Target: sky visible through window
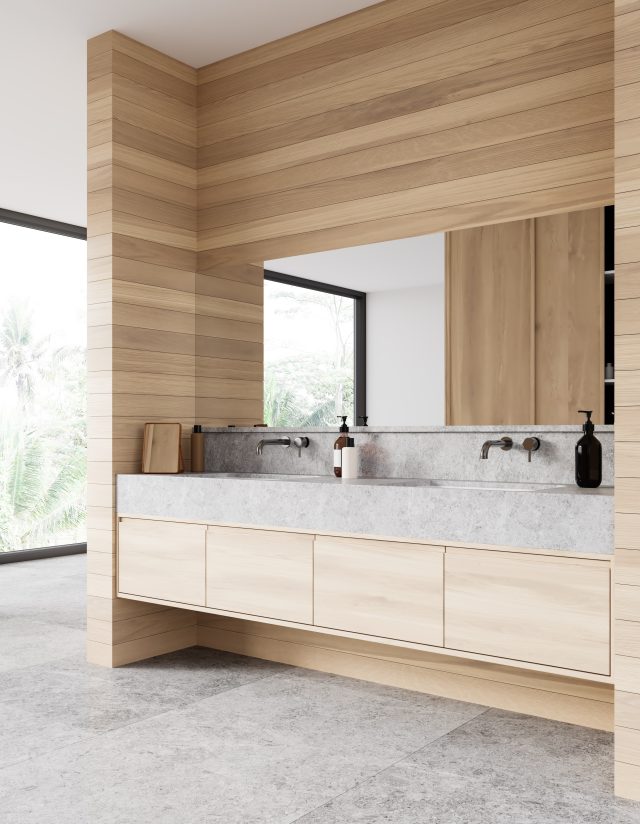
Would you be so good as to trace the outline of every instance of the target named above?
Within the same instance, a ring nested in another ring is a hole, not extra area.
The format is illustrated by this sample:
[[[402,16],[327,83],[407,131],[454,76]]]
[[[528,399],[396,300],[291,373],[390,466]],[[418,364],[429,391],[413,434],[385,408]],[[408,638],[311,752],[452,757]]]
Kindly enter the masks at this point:
[[[85,541],[86,438],[86,242],[74,238],[0,223],[0,551],[6,551]]]

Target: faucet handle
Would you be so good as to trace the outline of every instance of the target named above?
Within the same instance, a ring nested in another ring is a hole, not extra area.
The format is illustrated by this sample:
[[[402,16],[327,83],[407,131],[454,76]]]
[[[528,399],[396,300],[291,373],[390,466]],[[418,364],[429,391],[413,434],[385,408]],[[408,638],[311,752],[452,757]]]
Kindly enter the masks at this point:
[[[310,442],[308,437],[304,436],[297,436],[294,440],[294,445],[298,450],[298,456],[301,457],[301,453],[303,448],[308,448]]]
[[[536,437],[531,436],[524,439],[522,444],[523,448],[528,451],[528,461],[530,464],[531,460],[532,453],[539,450],[541,445],[540,439]]]

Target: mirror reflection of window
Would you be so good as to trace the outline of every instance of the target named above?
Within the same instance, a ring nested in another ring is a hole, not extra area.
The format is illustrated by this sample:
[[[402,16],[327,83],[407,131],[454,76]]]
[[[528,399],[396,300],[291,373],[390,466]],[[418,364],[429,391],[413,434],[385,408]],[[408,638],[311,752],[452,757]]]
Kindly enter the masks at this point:
[[[264,420],[271,427],[296,427],[335,426],[337,415],[348,415],[352,421],[355,414],[354,345],[354,299],[346,296],[265,279],[264,303],[265,307],[265,394]]]

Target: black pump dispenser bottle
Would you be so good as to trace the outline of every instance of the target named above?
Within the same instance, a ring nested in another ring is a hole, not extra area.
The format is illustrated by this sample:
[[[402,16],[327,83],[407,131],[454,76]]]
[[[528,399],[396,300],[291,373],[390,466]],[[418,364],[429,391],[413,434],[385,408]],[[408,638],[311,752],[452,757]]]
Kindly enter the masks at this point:
[[[334,444],[334,473],[336,477],[341,478],[342,476],[342,448],[354,444],[349,444],[349,428],[346,422],[347,420],[347,416],[337,416],[342,422],[339,430],[340,434]]]
[[[584,434],[577,443],[575,449],[575,477],[577,486],[585,488],[595,488],[600,486],[602,479],[602,448],[600,442],[594,435],[594,425],[591,420],[592,410],[579,410],[579,414],[586,414],[586,420],[583,426]]]

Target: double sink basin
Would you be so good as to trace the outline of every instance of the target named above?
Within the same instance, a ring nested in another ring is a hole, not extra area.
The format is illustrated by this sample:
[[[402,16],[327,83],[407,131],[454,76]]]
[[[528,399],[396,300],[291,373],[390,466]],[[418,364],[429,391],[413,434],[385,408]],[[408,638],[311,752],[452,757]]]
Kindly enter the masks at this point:
[[[539,492],[566,488],[567,485],[518,482],[503,482],[485,481],[385,478],[363,478],[351,480],[342,480],[331,476],[309,475],[246,473],[203,473],[203,477],[225,479],[236,479],[322,483],[336,483],[354,485],[394,486],[415,487],[454,488],[466,489],[523,492]]]

